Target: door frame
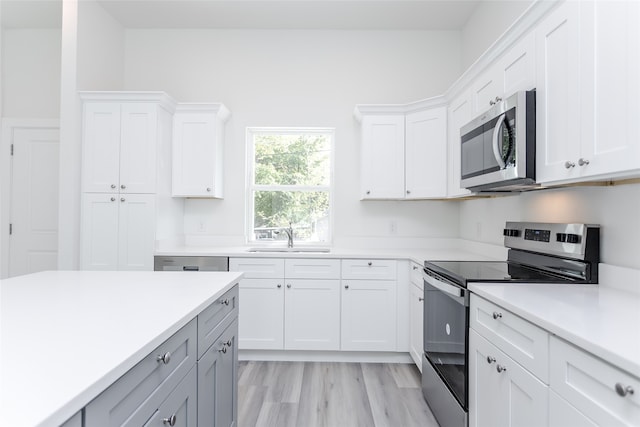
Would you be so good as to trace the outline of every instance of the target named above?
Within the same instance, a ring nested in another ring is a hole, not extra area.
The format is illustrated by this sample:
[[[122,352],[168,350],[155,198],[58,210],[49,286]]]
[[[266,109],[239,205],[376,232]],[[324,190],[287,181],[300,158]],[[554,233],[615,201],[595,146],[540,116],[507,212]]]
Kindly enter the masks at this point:
[[[11,188],[12,168],[11,155],[10,151],[14,133],[18,129],[60,129],[60,119],[12,118],[2,118],[1,123],[0,146],[0,278],[4,279],[8,277],[9,263],[9,224],[11,209]]]

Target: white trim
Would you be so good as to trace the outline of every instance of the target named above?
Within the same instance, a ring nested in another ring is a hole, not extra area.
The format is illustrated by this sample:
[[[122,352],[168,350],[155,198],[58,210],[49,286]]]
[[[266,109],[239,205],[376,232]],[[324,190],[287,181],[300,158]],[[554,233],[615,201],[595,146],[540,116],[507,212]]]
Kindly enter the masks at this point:
[[[165,92],[157,91],[79,91],[78,94],[82,102],[91,101],[116,102],[155,102],[169,112],[174,113],[176,109],[177,103],[174,99]]]
[[[304,245],[316,246],[317,245],[326,246],[331,244],[333,238],[334,220],[333,210],[334,206],[334,176],[335,154],[335,128],[327,127],[246,127],[246,173],[245,233],[245,243],[253,245],[271,245],[269,243],[252,239],[253,233],[253,218],[254,208],[253,191],[289,191],[312,192],[327,192],[329,196],[329,229],[327,242],[304,242]],[[276,185],[255,185],[254,180],[254,166],[255,150],[252,137],[257,134],[284,135],[308,134],[323,135],[330,135],[330,162],[329,185],[315,186]]]
[[[343,362],[366,363],[414,363],[408,352],[359,352],[337,351],[307,351],[285,350],[238,350],[238,359],[241,361],[303,361],[326,362]]]
[[[0,278],[8,278],[9,248],[9,237],[8,230],[10,222],[11,202],[11,188],[12,166],[10,148],[13,141],[13,134],[16,129],[60,129],[60,121],[57,119],[14,118],[13,118],[2,118],[1,123],[0,150],[0,262]]]

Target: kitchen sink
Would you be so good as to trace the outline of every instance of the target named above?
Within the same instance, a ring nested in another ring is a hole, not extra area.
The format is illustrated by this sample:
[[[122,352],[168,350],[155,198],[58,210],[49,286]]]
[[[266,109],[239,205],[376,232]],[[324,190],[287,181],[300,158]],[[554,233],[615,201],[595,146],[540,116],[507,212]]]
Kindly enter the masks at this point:
[[[258,253],[260,252],[267,253],[330,253],[330,248],[304,247],[291,247],[293,248],[285,247],[258,247],[256,248],[251,248],[246,251]]]

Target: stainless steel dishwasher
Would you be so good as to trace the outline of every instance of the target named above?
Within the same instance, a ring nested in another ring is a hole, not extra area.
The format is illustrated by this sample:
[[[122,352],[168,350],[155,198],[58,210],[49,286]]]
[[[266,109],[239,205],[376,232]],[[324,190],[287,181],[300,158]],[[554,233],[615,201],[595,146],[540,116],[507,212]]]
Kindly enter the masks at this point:
[[[229,271],[229,257],[221,256],[154,256],[154,271]]]

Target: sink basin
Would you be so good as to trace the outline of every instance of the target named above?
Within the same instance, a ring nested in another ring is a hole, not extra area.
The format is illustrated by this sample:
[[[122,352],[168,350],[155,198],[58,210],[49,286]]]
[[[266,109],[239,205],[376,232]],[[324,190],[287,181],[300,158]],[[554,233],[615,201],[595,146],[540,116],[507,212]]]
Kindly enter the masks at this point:
[[[258,253],[260,252],[267,253],[330,253],[330,248],[303,247],[295,247],[291,248],[285,247],[259,247],[257,248],[251,248],[246,251]]]

